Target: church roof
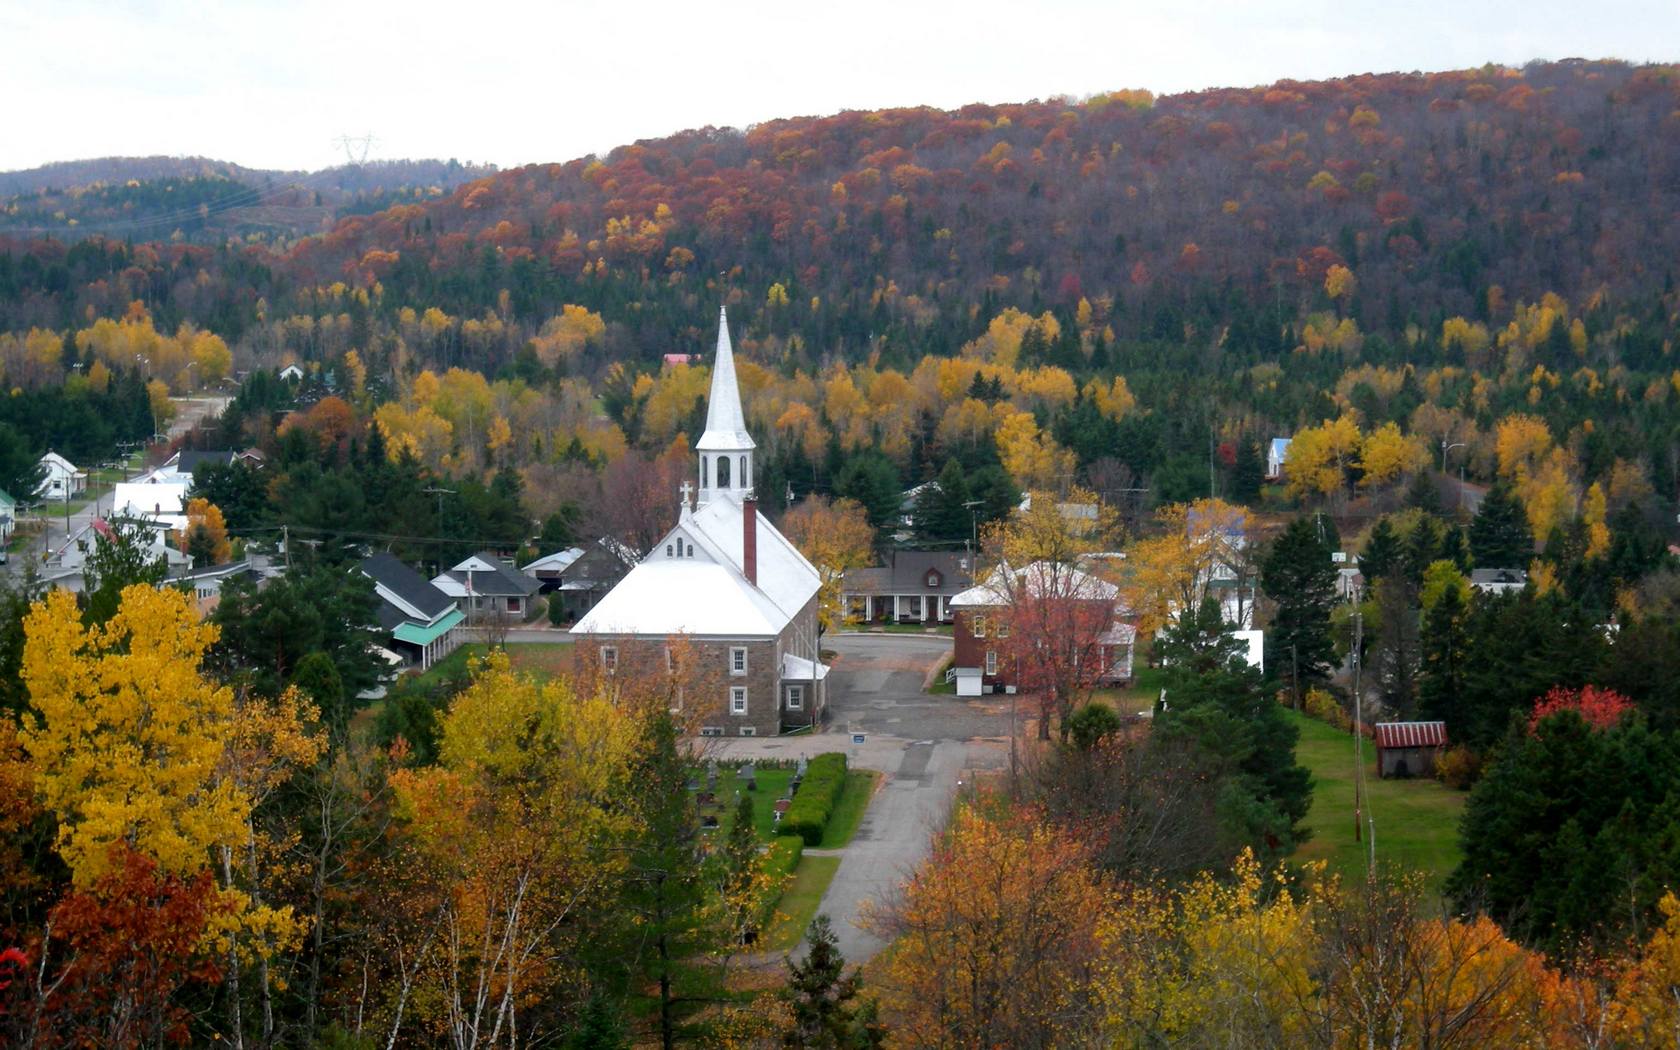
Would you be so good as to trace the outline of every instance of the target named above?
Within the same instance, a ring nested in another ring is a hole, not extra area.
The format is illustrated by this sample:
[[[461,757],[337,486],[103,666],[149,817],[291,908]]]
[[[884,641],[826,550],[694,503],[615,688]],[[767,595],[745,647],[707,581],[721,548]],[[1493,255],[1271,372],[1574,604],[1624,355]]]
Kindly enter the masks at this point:
[[[764,515],[757,515],[757,585],[748,581],[743,570],[744,508],[733,500],[715,500],[687,515],[572,630],[572,634],[765,636],[778,635],[816,594],[821,582],[816,570]],[[664,554],[668,546],[680,551],[679,542],[696,545],[696,557]]]
[[[753,449],[755,444],[746,427],[735,370],[732,347],[725,308],[720,308],[719,332],[713,368],[705,429],[696,446],[698,451],[744,451]]]

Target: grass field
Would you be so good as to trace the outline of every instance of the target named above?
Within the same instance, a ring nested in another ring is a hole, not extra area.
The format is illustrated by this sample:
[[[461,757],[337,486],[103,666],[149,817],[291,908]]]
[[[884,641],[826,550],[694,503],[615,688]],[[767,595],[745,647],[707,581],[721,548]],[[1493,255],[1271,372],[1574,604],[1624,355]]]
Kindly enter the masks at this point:
[[[1368,739],[1361,739],[1368,793],[1367,806],[1375,825],[1378,862],[1416,871],[1425,876],[1431,889],[1438,891],[1446,877],[1462,858],[1458,838],[1459,819],[1467,794],[1446,788],[1433,779],[1381,780],[1376,773],[1374,744]],[[1352,735],[1292,711],[1288,715],[1300,729],[1297,758],[1314,776],[1313,804],[1304,823],[1313,835],[1292,857],[1301,862],[1324,860],[1333,872],[1349,876],[1364,872],[1365,843],[1354,841]]]
[[[763,948],[768,951],[787,951],[796,947],[814,918],[819,905],[840,863],[840,858],[832,856],[804,856],[777,905],[777,917],[764,937]]]
[[[1145,714],[1153,711],[1161,687],[1162,669],[1137,665],[1133,684],[1125,688],[1098,689],[1093,694],[1093,699],[1110,704],[1120,714]]]
[[[568,669],[572,642],[557,642],[553,643],[515,643],[506,647],[513,670],[531,673],[543,681]],[[427,682],[449,678],[464,672],[473,658],[483,656],[489,647],[481,643],[469,643],[461,646],[448,656],[436,663],[419,677]]]

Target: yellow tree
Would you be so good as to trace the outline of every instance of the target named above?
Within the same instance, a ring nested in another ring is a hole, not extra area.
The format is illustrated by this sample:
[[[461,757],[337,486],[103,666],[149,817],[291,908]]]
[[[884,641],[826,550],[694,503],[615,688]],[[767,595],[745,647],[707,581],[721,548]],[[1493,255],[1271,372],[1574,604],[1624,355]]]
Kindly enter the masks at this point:
[[[434,932],[419,942],[429,950],[417,971],[416,1007],[437,1038],[456,1046],[500,1045],[519,1031],[519,1011],[543,1000],[566,979],[581,930],[574,919],[584,908],[600,906],[625,865],[618,845],[634,831],[635,808],[624,795],[640,739],[635,704],[614,704],[603,694],[579,695],[563,677],[543,683],[512,671],[505,653],[494,651],[479,668],[472,685],[455,699],[441,727],[438,765],[393,773],[391,780],[406,831],[418,853],[428,891],[415,901],[411,921]]]
[[[844,620],[845,610],[839,607],[841,582],[846,571],[870,564],[875,531],[868,523],[866,510],[858,501],[846,498],[831,502],[826,496],[811,496],[784,514],[781,524],[782,531],[817,569],[821,580],[819,594],[819,619],[824,630],[833,630]]]
[[[1496,431],[1496,449],[1500,474],[1521,483],[1548,457],[1553,445],[1551,434],[1544,420],[1532,415],[1517,413],[1505,417],[1498,423]]]
[[[164,872],[189,876],[207,867],[213,848],[243,842],[250,802],[220,770],[234,724],[231,692],[208,681],[201,672],[202,655],[217,636],[216,627],[199,622],[188,595],[139,584],[124,589],[117,613],[105,625],[83,627],[73,595],[53,590],[26,618],[22,675],[37,713],[28,716],[20,736],[36,767],[36,787],[43,804],[57,819],[57,846],[78,886],[88,886],[105,873],[111,847],[123,843],[156,860]]]
[[[1359,451],[1361,438],[1357,424],[1351,415],[1344,415],[1338,419],[1326,421],[1319,426],[1306,428],[1298,432],[1290,443],[1284,466],[1287,487],[1291,496],[1298,499],[1315,498],[1330,499],[1341,493],[1345,484],[1347,469]]]
[[[1026,814],[1006,811],[994,817],[995,806],[964,806],[893,905],[866,911],[866,924],[896,942],[881,975],[882,1008],[898,1045],[975,1048],[1010,1046],[1094,1045],[1089,976],[1095,961],[1095,933],[1109,895],[1080,840]]]
[[[1428,465],[1430,455],[1416,438],[1402,434],[1398,426],[1390,422],[1365,435],[1360,445],[1358,464],[1362,473],[1359,484],[1363,487],[1388,487]]]
[[[1212,497],[1185,504],[1172,504],[1157,510],[1158,530],[1134,544],[1127,551],[1125,588],[1127,603],[1136,620],[1139,634],[1150,635],[1164,627],[1180,610],[1198,608],[1210,582],[1219,574],[1234,578],[1239,603],[1245,594],[1245,582],[1251,582],[1254,571],[1249,554],[1250,517],[1246,509]]]
[[[175,533],[178,548],[191,557],[195,566],[218,565],[231,561],[231,547],[224,516],[218,507],[203,497],[190,498],[184,512],[187,520],[186,528]]]
[[[1071,451],[1061,448],[1051,436],[1041,432],[1032,413],[1016,411],[1004,418],[997,429],[995,438],[1002,464],[1021,489],[1028,490],[1063,491],[1076,466],[1076,459]]]

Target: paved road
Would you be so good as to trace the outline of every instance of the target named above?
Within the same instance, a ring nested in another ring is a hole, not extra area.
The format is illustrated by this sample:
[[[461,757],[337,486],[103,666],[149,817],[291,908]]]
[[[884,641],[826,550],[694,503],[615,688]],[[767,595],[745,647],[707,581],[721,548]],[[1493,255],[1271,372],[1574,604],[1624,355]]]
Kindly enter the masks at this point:
[[[885,943],[859,925],[865,902],[886,900],[926,856],[931,837],[944,826],[955,794],[970,770],[1002,768],[1008,723],[1007,707],[974,705],[951,696],[930,696],[921,691],[926,672],[950,651],[948,637],[844,634],[824,640],[837,654],[827,683],[833,720],[827,732],[811,736],[757,740],[729,740],[720,745],[720,757],[801,757],[833,750],[846,751],[853,766],[881,771],[884,776],[852,842],[841,853],[841,862],[820,907],[833,921],[841,951],[850,962],[863,962],[877,953]],[[852,732],[864,732],[865,744],[852,745]]]

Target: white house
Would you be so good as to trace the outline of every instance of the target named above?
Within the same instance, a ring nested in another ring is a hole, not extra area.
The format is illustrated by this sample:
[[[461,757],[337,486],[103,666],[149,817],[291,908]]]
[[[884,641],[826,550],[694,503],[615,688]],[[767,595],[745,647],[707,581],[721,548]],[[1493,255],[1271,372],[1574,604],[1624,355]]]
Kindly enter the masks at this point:
[[[1524,590],[1528,581],[1528,574],[1526,570],[1517,568],[1477,568],[1472,571],[1470,579],[1471,586],[1476,590],[1486,593],[1502,593]]]
[[[4,547],[10,540],[16,527],[17,507],[17,501],[4,490],[0,490],[0,547]]]
[[[603,667],[616,672],[622,655],[659,649],[680,635],[702,661],[715,661],[725,683],[718,695],[699,699],[698,718],[702,735],[759,736],[820,723],[824,705],[826,668],[820,662],[817,598],[821,578],[807,559],[759,512],[753,492],[755,443],[745,427],[725,314],[721,313],[705,430],[696,445],[700,482],[697,506],[689,507],[690,486],[684,483],[678,522],[570,631],[580,645],[594,646]]]
[[[1277,482],[1282,476],[1292,438],[1275,437],[1270,440],[1268,447],[1265,475],[1265,480]]]
[[[163,466],[128,482],[120,482],[114,488],[112,503],[112,516],[158,522],[174,529],[184,529],[186,525],[185,511],[192,480],[191,474],[181,474],[172,467]]]
[[[86,492],[87,475],[64,457],[50,450],[38,461],[46,473],[37,491],[38,498],[45,500],[62,500],[76,497]]]

